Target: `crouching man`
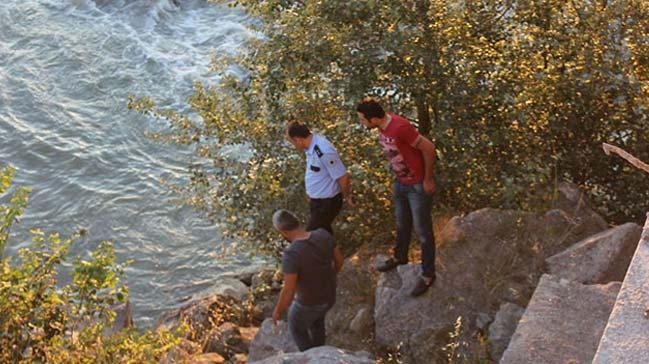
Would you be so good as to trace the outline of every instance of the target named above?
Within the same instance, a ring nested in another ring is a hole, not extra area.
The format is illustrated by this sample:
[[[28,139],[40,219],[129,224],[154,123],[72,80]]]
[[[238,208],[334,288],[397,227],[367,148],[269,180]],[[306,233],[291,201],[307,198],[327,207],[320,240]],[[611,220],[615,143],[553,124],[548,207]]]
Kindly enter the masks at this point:
[[[290,242],[289,246],[284,250],[282,258],[283,287],[280,293],[279,299],[272,316],[275,325],[282,314],[288,307],[288,323],[290,332],[300,351],[304,351],[317,346],[325,345],[325,315],[335,302],[336,290],[336,274],[342,269],[343,257],[331,234],[322,228],[311,231],[307,231],[302,227],[294,214],[286,210],[279,210],[274,213],[272,220],[274,226],[286,240]]]

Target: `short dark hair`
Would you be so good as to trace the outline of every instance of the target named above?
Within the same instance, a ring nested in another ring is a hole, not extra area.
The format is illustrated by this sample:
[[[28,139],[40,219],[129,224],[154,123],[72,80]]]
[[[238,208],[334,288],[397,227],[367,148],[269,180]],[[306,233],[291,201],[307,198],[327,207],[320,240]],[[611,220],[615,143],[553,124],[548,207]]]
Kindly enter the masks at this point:
[[[287,129],[288,136],[292,138],[298,137],[301,138],[305,138],[311,135],[311,132],[309,128],[305,125],[296,121],[291,121]]]
[[[273,224],[276,229],[282,231],[293,231],[299,228],[300,226],[299,220],[297,218],[293,213],[287,210],[280,209],[273,214],[272,221]]]
[[[366,97],[358,104],[356,109],[359,113],[363,114],[365,118],[369,121],[373,118],[383,118],[386,114],[384,110],[380,104],[375,99],[370,97]]]

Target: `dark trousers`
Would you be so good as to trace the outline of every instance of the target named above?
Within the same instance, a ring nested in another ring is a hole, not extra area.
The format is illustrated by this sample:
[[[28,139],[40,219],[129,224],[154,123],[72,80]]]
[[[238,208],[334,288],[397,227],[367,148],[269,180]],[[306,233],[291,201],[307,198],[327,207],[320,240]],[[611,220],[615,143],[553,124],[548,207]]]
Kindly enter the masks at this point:
[[[396,260],[404,263],[408,261],[408,253],[413,227],[421,246],[422,258],[422,275],[426,277],[433,277],[435,273],[435,241],[433,233],[431,212],[432,206],[432,197],[426,194],[423,189],[423,184],[407,185],[395,182],[393,188],[393,196],[395,208],[397,231],[395,253]]]
[[[343,201],[341,192],[332,198],[316,199],[311,198],[309,202],[310,214],[310,218],[307,225],[307,230],[311,231],[319,228],[323,228],[333,235],[332,222],[339,213],[342,207]]]
[[[310,306],[303,305],[297,301],[293,301],[289,309],[288,316],[288,320],[289,330],[300,351],[304,351],[314,347],[325,345],[325,316],[327,312],[332,306],[329,304],[325,304]]]

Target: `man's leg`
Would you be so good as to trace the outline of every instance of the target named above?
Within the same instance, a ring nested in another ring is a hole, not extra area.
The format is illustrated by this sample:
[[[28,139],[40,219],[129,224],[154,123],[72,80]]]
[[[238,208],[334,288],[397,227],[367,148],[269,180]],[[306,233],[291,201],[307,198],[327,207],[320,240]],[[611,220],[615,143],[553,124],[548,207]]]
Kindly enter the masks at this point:
[[[410,186],[400,184],[399,182],[395,182],[393,188],[393,199],[395,210],[396,226],[397,230],[396,234],[395,259],[398,263],[406,263],[408,260],[408,253],[412,229],[412,216],[410,202],[408,198],[408,192]]]
[[[332,223],[333,221],[340,211],[342,207],[342,197],[340,194],[330,199],[310,199],[309,203],[310,213],[310,218],[306,228],[309,231],[315,230],[319,228],[323,228],[333,235]]]
[[[422,257],[422,275],[425,280],[419,282],[411,294],[417,296],[424,293],[430,285],[434,282],[435,274],[435,244],[432,223],[431,209],[432,207],[432,197],[424,193],[423,185],[416,185],[413,192],[408,195],[412,212],[414,228],[418,239],[421,245]]]
[[[394,251],[394,257],[376,266],[376,269],[380,272],[386,272],[391,270],[402,264],[408,263],[408,252],[412,228],[412,218],[408,196],[408,192],[412,187],[395,182],[393,186],[393,202],[395,210],[396,225],[397,229],[396,236],[396,241]]]
[[[288,317],[288,324],[291,335],[297,346],[300,351],[304,351],[314,346],[309,333],[309,328],[313,322],[309,320],[308,313],[303,310],[301,305],[294,301],[289,308]]]
[[[311,335],[313,346],[321,346],[325,345],[326,332],[325,331],[325,319],[326,313],[328,309],[323,312],[322,313],[321,317],[315,320],[312,325],[309,331]]]

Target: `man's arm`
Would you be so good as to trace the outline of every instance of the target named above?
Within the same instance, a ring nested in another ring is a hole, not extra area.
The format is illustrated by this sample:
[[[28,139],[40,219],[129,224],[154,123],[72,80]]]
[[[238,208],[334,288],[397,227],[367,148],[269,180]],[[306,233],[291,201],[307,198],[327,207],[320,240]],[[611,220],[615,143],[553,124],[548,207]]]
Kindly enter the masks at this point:
[[[425,172],[424,173],[424,191],[428,194],[432,194],[435,190],[435,186],[433,177],[433,173],[435,165],[436,155],[436,149],[434,144],[430,140],[425,137],[420,135],[415,141],[412,146],[420,150],[422,153],[424,161]]]
[[[297,273],[283,274],[283,286],[279,296],[278,302],[274,310],[272,315],[273,323],[276,325],[282,313],[288,308],[292,301],[295,293],[296,287],[297,277]]]
[[[355,204],[352,198],[351,187],[351,180],[344,165],[343,164],[338,154],[335,150],[324,154],[320,158],[322,164],[331,178],[337,182],[345,199],[345,200],[350,207],[355,207]]]
[[[343,262],[343,257],[341,252],[338,246],[334,246],[333,257],[333,263],[332,261],[334,272],[338,273],[342,270]]]
[[[341,191],[347,204],[351,207],[355,207],[357,205],[356,204],[353,200],[352,194],[351,191],[351,179],[350,179],[348,174],[344,174],[343,176],[337,179],[337,183],[339,184]]]

